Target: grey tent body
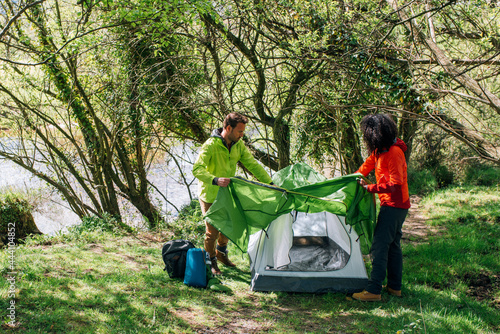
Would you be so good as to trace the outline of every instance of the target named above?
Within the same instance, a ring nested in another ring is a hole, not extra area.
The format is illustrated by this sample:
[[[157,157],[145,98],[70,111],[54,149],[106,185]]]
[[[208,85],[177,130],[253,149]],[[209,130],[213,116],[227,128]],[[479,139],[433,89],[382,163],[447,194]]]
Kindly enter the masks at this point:
[[[359,242],[358,235],[351,226],[345,225],[345,218],[328,212],[308,213],[294,211],[276,218],[265,231],[260,231],[250,236],[248,247],[248,252],[252,277],[251,290],[256,291],[278,291],[315,293],[336,292],[350,293],[363,290],[368,280]]]

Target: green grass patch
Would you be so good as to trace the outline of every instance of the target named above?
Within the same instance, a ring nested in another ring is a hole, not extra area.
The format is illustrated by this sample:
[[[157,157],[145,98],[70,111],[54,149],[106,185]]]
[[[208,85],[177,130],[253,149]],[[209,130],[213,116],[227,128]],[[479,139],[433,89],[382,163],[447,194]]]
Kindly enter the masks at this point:
[[[429,219],[427,223],[438,231],[424,241],[403,244],[405,265],[403,299],[382,294],[382,302],[364,303],[353,300],[348,295],[337,293],[322,294],[262,293],[249,291],[250,276],[247,256],[230,246],[231,257],[240,269],[221,268],[224,274],[221,280],[233,292],[225,293],[188,287],[177,279],[170,279],[163,269],[161,249],[165,240],[180,237],[162,232],[118,235],[102,230],[89,231],[51,237],[39,236],[29,239],[15,250],[16,278],[15,282],[16,328],[8,328],[7,309],[9,305],[9,253],[4,249],[0,254],[2,271],[0,307],[4,332],[43,333],[259,333],[492,333],[500,331],[499,300],[499,278],[500,193],[497,188],[472,187],[448,189],[433,193],[422,200],[419,207]],[[202,245],[202,236],[192,223],[188,234],[196,237],[195,244]]]

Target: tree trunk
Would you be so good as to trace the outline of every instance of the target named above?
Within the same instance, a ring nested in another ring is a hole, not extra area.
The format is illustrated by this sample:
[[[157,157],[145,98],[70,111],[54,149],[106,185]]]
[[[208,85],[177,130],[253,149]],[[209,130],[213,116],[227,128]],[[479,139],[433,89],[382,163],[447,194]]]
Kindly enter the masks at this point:
[[[405,153],[405,157],[407,164],[409,163],[413,147],[413,139],[415,135],[417,128],[417,120],[413,117],[409,115],[403,115],[399,123],[398,130],[400,138],[404,141],[407,146],[407,150]]]
[[[163,220],[162,214],[161,213],[156,206],[153,205],[148,195],[144,196],[136,192],[130,193],[130,201],[139,211],[147,221],[149,229],[153,229],[157,227],[159,222]]]
[[[59,93],[59,99],[68,105],[72,115],[76,120],[82,130],[86,150],[90,164],[87,165],[92,176],[93,185],[97,192],[102,210],[111,214],[116,217],[120,217],[120,212],[116,200],[113,200],[113,188],[109,189],[105,183],[105,179],[109,179],[104,175],[103,161],[106,159],[103,144],[99,139],[97,131],[90,110],[85,108],[84,102],[85,98],[79,95],[76,77],[74,78],[75,84],[75,89],[71,84],[69,80],[68,74],[61,65],[65,63],[59,61],[50,35],[44,20],[44,14],[39,5],[32,7],[33,18],[37,23],[38,31],[38,35],[42,48],[42,57],[45,57],[45,66],[51,77]],[[70,75],[75,72],[70,70]]]
[[[278,171],[290,165],[290,130],[288,124],[284,123],[276,123],[273,129],[274,135],[274,140],[277,148],[278,158]]]
[[[357,134],[355,125],[353,119],[350,115],[345,115],[348,117],[342,117],[343,121],[343,125],[344,129],[340,135],[341,139],[339,144],[339,148],[341,156],[342,161],[347,174],[353,173],[363,164],[363,159],[361,153],[361,149],[359,143],[359,138]]]

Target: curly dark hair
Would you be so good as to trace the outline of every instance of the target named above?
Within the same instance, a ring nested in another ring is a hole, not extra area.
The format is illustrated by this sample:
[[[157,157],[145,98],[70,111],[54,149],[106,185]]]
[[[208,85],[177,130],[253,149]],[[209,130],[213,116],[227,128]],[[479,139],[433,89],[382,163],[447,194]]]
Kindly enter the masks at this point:
[[[224,120],[223,124],[223,128],[225,128],[230,125],[233,128],[235,128],[239,122],[240,123],[247,124],[248,120],[247,117],[241,114],[234,112],[229,114],[228,114]]]
[[[370,154],[375,151],[382,151],[389,148],[395,141],[398,135],[397,125],[390,114],[373,114],[364,116],[360,124],[364,141]]]

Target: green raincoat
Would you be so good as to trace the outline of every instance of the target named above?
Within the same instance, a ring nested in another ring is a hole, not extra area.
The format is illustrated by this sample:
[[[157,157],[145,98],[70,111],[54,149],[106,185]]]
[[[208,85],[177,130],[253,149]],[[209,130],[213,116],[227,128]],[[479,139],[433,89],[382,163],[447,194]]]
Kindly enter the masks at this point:
[[[230,178],[235,175],[238,160],[261,182],[268,183],[272,181],[270,177],[263,167],[257,162],[242,140],[240,140],[233,144],[230,151],[224,144],[221,136],[220,138],[220,130],[214,130],[211,137],[204,143],[197,159],[193,167],[193,175],[199,180],[198,187],[199,198],[207,203],[213,203],[215,200],[220,187],[212,184],[213,178],[220,177]]]

